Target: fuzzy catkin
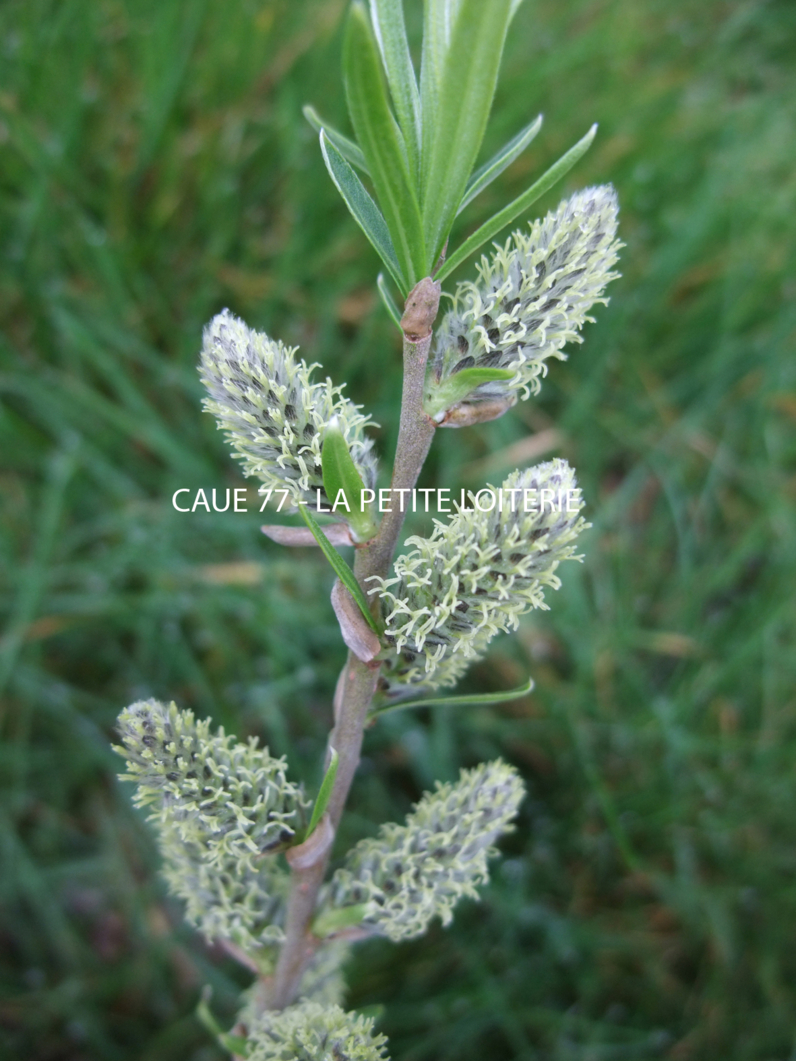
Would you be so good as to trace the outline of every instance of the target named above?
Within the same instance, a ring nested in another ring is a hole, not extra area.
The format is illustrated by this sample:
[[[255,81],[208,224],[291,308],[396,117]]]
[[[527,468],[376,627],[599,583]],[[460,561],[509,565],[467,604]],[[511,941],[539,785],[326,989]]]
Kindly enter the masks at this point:
[[[136,805],[155,805],[155,816],[163,815],[183,843],[200,845],[209,863],[232,859],[255,870],[260,856],[290,840],[302,825],[306,803],[301,788],[287,780],[285,760],[272,757],[266,748],[258,748],[256,737],[244,744],[225,734],[222,727],[211,736],[209,720],[196,721],[192,712],[151,700],[136,702],[121,713],[117,724],[124,747],[115,749],[127,757],[127,772],[121,778],[137,782]]]
[[[381,581],[375,590],[384,602],[386,617],[384,639],[388,645],[381,690],[391,697],[405,695],[419,685],[434,688],[454,685],[471,661],[484,653],[490,640],[499,632],[517,628],[519,616],[535,608],[546,609],[544,590],[561,586],[556,571],[562,561],[576,558],[575,539],[588,525],[579,514],[584,504],[571,467],[561,458],[510,474],[498,491],[491,487],[472,499],[473,508],[459,511],[447,524],[438,521],[430,538],[412,537],[405,543],[415,548],[395,560],[395,577]],[[479,511],[478,504],[485,508],[494,501],[492,511]]]
[[[283,922],[290,876],[271,858],[264,858],[254,867],[229,855],[209,861],[206,847],[198,843],[184,841],[166,813],[162,812],[149,818],[155,827],[164,864],[162,872],[171,893],[184,902],[186,919],[203,934],[208,941],[224,940],[234,943],[245,953],[253,956],[260,948],[281,943],[284,939]]]
[[[291,505],[329,503],[324,491],[321,464],[321,452],[325,429],[335,417],[366,488],[372,488],[376,478],[376,463],[371,441],[362,432],[371,421],[351,402],[342,397],[342,387],[334,387],[330,381],[312,382],[312,367],[295,358],[295,350],[258,332],[225,310],[214,318],[204,331],[199,373],[210,397],[204,400],[204,408],[215,416],[220,430],[224,430],[235,456],[243,462],[244,475],[260,478],[263,490],[288,490]]]
[[[602,293],[608,282],[620,275],[612,271],[622,244],[616,240],[618,205],[614,187],[605,185],[579,191],[542,220],[534,221],[529,234],[517,230],[490,258],[481,257],[478,281],[459,283],[451,307],[439,328],[427,383],[427,406],[438,421],[446,414],[434,405],[434,391],[456,373],[469,368],[513,369],[517,373],[512,380],[486,382],[469,394],[467,403],[490,401],[538,393],[548,358],[567,359],[561,349],[569,342],[582,342],[579,332],[595,302],[607,302]]]
[[[209,720],[196,722],[192,712],[150,700],[134,703],[120,714],[118,726],[123,745],[115,750],[127,758],[127,773],[121,777],[139,784],[134,803],[153,807],[150,820],[155,827],[164,862],[163,873],[171,892],[186,904],[186,918],[210,940],[225,939],[249,953],[283,939],[282,921],[289,876],[274,860],[261,855],[290,839],[302,824],[306,806],[301,789],[286,779],[284,761],[257,747],[255,739],[244,745],[225,735],[222,728],[211,736]]]
[[[336,1005],[325,1005],[304,1001],[280,1011],[266,1010],[255,1017],[248,1026],[246,1061],[386,1061],[386,1037],[373,1031],[374,1019],[363,1016],[347,1013]]]
[[[499,760],[462,771],[458,783],[437,786],[435,793],[426,793],[402,826],[390,824],[383,826],[377,838],[363,840],[350,851],[343,868],[336,873],[331,886],[331,902],[337,907],[366,904],[362,925],[395,941],[421,936],[434,916],[439,916],[445,926],[451,921],[454,906],[461,897],[478,898],[475,886],[488,880],[487,860],[497,837],[508,831],[525,791],[516,770]]]

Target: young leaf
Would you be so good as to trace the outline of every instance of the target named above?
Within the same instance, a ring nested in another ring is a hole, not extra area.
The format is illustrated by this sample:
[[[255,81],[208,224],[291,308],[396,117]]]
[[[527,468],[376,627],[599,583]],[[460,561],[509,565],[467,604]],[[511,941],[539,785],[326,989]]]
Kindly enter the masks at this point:
[[[378,50],[364,8],[356,0],[350,10],[344,43],[343,68],[349,111],[356,135],[368,165],[375,190],[401,269],[410,289],[424,273],[425,251],[422,226],[413,179],[410,173],[402,135],[389,108]]]
[[[416,183],[419,176],[420,139],[421,122],[419,93],[409,50],[405,27],[402,0],[370,0],[371,19],[384,66],[398,121],[402,131],[410,168]]]
[[[333,507],[341,497],[345,499],[346,521],[350,526],[356,539],[360,542],[369,540],[376,534],[377,528],[370,514],[370,506],[363,504],[364,483],[351,457],[346,440],[339,427],[337,418],[333,417],[326,428],[321,454],[323,482],[326,495]]]
[[[464,208],[517,158],[533,140],[542,126],[543,116],[539,115],[536,119],[523,129],[486,163],[473,174],[469,181],[457,213],[461,213]]]
[[[320,137],[321,149],[328,172],[354,218],[389,270],[400,290],[405,292],[409,290],[399,265],[386,223],[378,208],[351,167],[321,129]]]
[[[422,43],[420,84],[421,106],[422,158],[427,162],[430,155],[437,128],[437,110],[445,60],[450,41],[452,21],[455,21],[456,10],[452,8],[451,0],[423,0],[424,18]]]
[[[424,405],[425,412],[432,418],[438,413],[463,400],[474,390],[482,384],[499,380],[508,381],[516,376],[516,372],[510,369],[486,368],[475,367],[464,369],[450,376],[443,385],[430,387]]]
[[[377,287],[383,303],[389,315],[399,329],[401,331],[401,315],[388,287],[383,273],[380,272],[377,277]]]
[[[367,910],[367,904],[363,903],[337,909],[328,909],[320,913],[312,925],[312,934],[322,939],[342,930],[359,924],[363,919]]]
[[[346,160],[369,176],[367,164],[360,148],[354,142],[332,127],[327,123],[323,122],[315,109],[309,105],[305,105],[302,109],[303,114],[311,126],[319,133],[323,131],[329,141],[333,144]]]
[[[359,607],[367,622],[376,633],[380,635],[381,631],[369,609],[367,601],[349,566],[331,544],[306,504],[300,504],[299,510],[306,524],[310,528],[324,555],[341,581],[349,591]]]
[[[480,148],[494,94],[508,21],[510,0],[462,0],[447,53],[439,92],[433,140],[429,157],[423,159],[422,204],[424,233],[431,263],[435,262],[447,238]]]
[[[373,718],[401,708],[430,707],[445,705],[452,706],[463,706],[507,702],[529,694],[534,688],[534,680],[529,678],[524,685],[506,692],[443,697],[404,701],[375,708],[370,712],[369,717]]]
[[[204,988],[199,1002],[196,1009],[196,1015],[198,1019],[223,1048],[229,1052],[238,1055],[244,1055],[247,1047],[246,1039],[223,1031],[213,1015],[209,1004],[212,993],[212,989],[208,985]]]
[[[448,276],[454,269],[531,205],[564,176],[588,149],[596,134],[597,127],[595,123],[584,137],[567,152],[528,189],[477,229],[445,262],[436,275],[437,280],[441,280]]]
[[[338,753],[334,748],[330,748],[330,761],[320,787],[307,829],[304,835],[305,840],[312,834],[320,819],[325,812],[332,792],[337,771],[339,759]]]

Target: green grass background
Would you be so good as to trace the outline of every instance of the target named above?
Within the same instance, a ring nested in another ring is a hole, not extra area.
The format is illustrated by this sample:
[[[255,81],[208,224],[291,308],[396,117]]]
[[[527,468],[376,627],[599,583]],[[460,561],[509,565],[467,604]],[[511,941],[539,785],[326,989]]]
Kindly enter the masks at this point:
[[[534,675],[534,695],[501,707],[396,713],[370,732],[343,839],[351,841],[404,812],[433,781],[496,754],[521,767],[530,793],[481,904],[462,903],[453,927],[399,947],[374,941],[350,965],[351,1006],[387,1003],[382,1022],[395,1060],[780,1061],[796,1058],[796,727],[794,625],[796,361],[795,6],[786,0],[527,0],[512,27],[485,154],[542,110],[546,126],[529,151],[460,218],[463,237],[599,120],[596,145],[538,212],[585,184],[612,180],[621,198],[622,278],[566,365],[554,364],[539,399],[482,428],[440,432],[423,484],[470,488],[504,476],[518,461],[511,447],[555,427],[555,449],[577,467],[593,526],[549,613],[535,613],[467,677],[469,691],[510,687]],[[193,1015],[202,984],[211,983],[218,1017],[229,1022],[246,975],[186,928],[157,875],[157,853],[109,746],[119,708],[141,696],[172,698],[241,735],[258,733],[314,787],[342,650],[328,598],[332,578],[317,554],[291,555],[259,536],[257,514],[178,515],[169,504],[172,490],[244,485],[201,401],[195,366],[203,323],[225,306],[316,360],[382,423],[378,443],[386,456],[394,445],[399,374],[398,335],[374,295],[375,257],[335,194],[300,106],[308,101],[345,126],[339,70],[343,0],[7,0],[0,8],[0,409],[1,573],[0,1054],[25,1061],[212,1061],[223,1056]],[[415,31],[420,3],[407,0]]]

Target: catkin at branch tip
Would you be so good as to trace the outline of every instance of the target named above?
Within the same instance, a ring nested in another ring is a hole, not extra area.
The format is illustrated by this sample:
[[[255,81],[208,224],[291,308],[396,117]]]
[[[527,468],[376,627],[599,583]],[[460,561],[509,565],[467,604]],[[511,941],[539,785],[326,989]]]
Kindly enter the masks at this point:
[[[593,304],[608,301],[603,295],[606,285],[620,274],[612,271],[622,245],[617,239],[618,203],[614,188],[610,184],[580,190],[541,220],[533,221],[529,234],[518,230],[489,258],[481,256],[478,281],[459,283],[450,309],[440,325],[427,381],[427,404],[438,421],[447,411],[434,406],[434,392],[456,373],[469,368],[495,368],[515,370],[514,379],[484,383],[469,394],[467,403],[486,402],[538,393],[548,358],[567,359],[562,347],[571,342],[581,343],[580,331]]]
[[[329,503],[324,493],[321,466],[321,452],[325,430],[334,417],[349,446],[351,456],[367,488],[372,489],[376,478],[376,462],[371,440],[363,435],[364,428],[372,422],[330,382],[312,382],[313,368],[295,357],[296,351],[252,329],[225,309],[205,328],[199,371],[209,396],[203,406],[216,417],[219,428],[224,431],[236,457],[243,462],[244,475],[260,478],[264,489],[287,490],[294,507],[304,502],[315,506],[320,492],[321,503]]]
[[[520,615],[537,608],[547,609],[543,592],[561,586],[556,571],[562,560],[577,559],[575,539],[588,525],[579,514],[584,504],[571,467],[561,458],[510,475],[491,496],[503,499],[503,512],[497,499],[491,511],[461,510],[446,523],[438,522],[430,538],[411,537],[406,544],[415,548],[395,560],[395,577],[378,581],[375,591],[383,599],[386,615],[384,638],[390,648],[385,654],[382,692],[393,699],[424,687],[453,686],[470,663],[484,653],[490,640],[499,632],[517,628]],[[554,503],[541,504],[539,499],[551,497]],[[526,501],[535,499],[526,512]]]

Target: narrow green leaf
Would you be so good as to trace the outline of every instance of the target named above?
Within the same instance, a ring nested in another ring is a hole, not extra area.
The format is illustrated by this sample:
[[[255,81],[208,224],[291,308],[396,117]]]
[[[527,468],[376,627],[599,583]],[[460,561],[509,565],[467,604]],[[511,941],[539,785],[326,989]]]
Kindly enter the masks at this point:
[[[473,174],[469,181],[462,201],[457,211],[457,215],[519,156],[537,135],[542,125],[543,116],[539,115],[536,119],[523,129],[486,163]]]
[[[423,407],[429,416],[433,417],[441,411],[464,399],[480,385],[498,380],[507,381],[515,377],[516,371],[506,369],[473,367],[459,371],[451,376],[442,385],[430,387]]]
[[[383,303],[389,315],[399,329],[401,331],[401,315],[389,289],[384,274],[380,272],[377,277],[377,287]]]
[[[430,156],[437,125],[437,110],[445,60],[450,42],[451,29],[457,12],[449,0],[424,0],[424,13],[420,84],[422,145],[421,176]]]
[[[328,172],[354,218],[390,272],[399,288],[404,292],[409,292],[397,259],[386,223],[378,208],[351,167],[327,137],[323,129],[320,135],[321,149]]]
[[[357,925],[363,920],[367,909],[367,904],[358,904],[337,909],[332,909],[324,911],[316,918],[312,925],[312,933],[317,937],[323,939],[343,929]]]
[[[326,426],[321,454],[323,483],[326,495],[333,507],[342,495],[347,505],[345,518],[354,533],[355,540],[366,541],[373,537],[378,529],[371,516],[371,506],[363,503],[363,493],[365,486],[350,454],[348,444],[338,425],[336,416]]]
[[[311,126],[319,133],[323,131],[328,139],[348,162],[355,166],[367,175],[369,175],[367,164],[360,148],[350,139],[323,121],[313,107],[306,104],[302,109],[303,114]]]
[[[421,121],[419,92],[409,49],[405,26],[402,0],[370,0],[371,19],[385,70],[398,121],[403,134],[410,169],[416,186],[419,176]]]
[[[514,220],[564,176],[589,148],[596,134],[597,127],[595,123],[586,135],[563,156],[537,181],[528,189],[481,226],[448,258],[435,276],[436,280],[442,280],[467,258]]]
[[[501,703],[517,699],[529,694],[534,688],[534,680],[529,678],[524,685],[513,690],[500,693],[475,694],[404,701],[394,704],[389,704],[371,711],[368,717],[373,718],[399,709],[408,708],[445,705],[454,706],[460,706]]]
[[[299,510],[305,522],[312,532],[321,550],[342,583],[348,589],[371,628],[380,636],[381,630],[369,609],[367,600],[355,578],[351,569],[342,557],[331,544],[307,505],[301,503]]]
[[[379,54],[365,9],[357,0],[350,10],[344,43],[343,68],[349,111],[356,135],[368,165],[378,201],[391,237],[397,258],[410,290],[425,272],[425,250],[422,224],[413,180],[410,171],[402,135],[389,108]]]
[[[435,119],[435,127],[429,156],[423,160],[422,193],[423,228],[431,262],[435,262],[447,238],[480,148],[493,99],[508,21],[511,0],[462,0],[447,51]]]
[[[325,812],[333,789],[337,771],[339,759],[337,751],[332,747],[329,765],[326,771],[319,790],[311,816],[310,821],[303,838],[306,839],[311,836],[318,823]]]

